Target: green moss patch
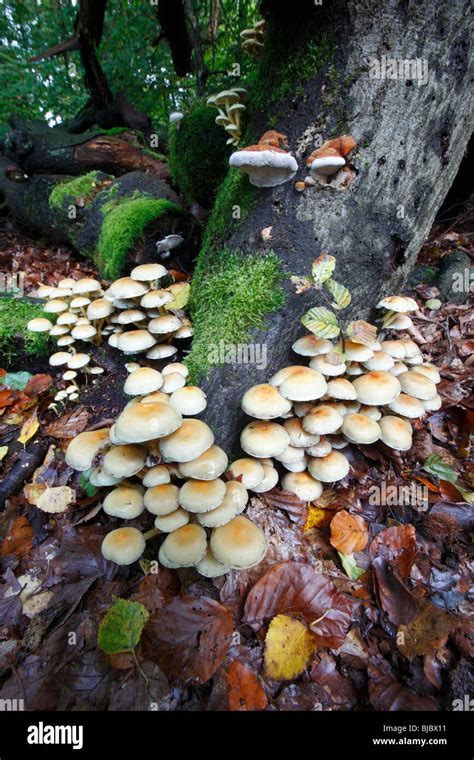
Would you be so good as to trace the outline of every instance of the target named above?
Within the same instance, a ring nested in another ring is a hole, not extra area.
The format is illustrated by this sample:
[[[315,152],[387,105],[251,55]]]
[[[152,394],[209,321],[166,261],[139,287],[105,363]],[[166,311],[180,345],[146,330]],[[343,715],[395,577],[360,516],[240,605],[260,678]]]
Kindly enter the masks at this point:
[[[1,366],[7,370],[14,360],[23,353],[29,356],[46,356],[53,343],[48,334],[42,333],[34,333],[27,330],[27,323],[32,319],[38,317],[44,317],[43,307],[18,298],[10,297],[0,298],[0,346]],[[54,315],[47,315],[50,320],[54,322]]]
[[[189,201],[196,201],[205,206],[210,206],[219,185],[226,175],[230,150],[226,143],[228,136],[223,128],[215,124],[216,111],[207,106],[205,99],[198,100],[181,121],[171,125],[169,133],[169,165],[173,181]]]
[[[282,286],[283,275],[279,259],[274,253],[246,255],[224,249],[214,256],[210,267],[205,271],[196,271],[192,280],[191,289],[190,310],[193,321],[194,335],[192,348],[185,361],[195,382],[202,378],[214,364],[212,355],[223,341],[223,345],[244,343],[248,340],[252,330],[264,327],[266,315],[281,308],[285,298]]]
[[[102,275],[107,278],[113,279],[119,276],[128,255],[132,248],[142,237],[145,229],[151,222],[168,213],[181,214],[183,209],[168,200],[143,197],[138,197],[131,199],[125,199],[116,204],[110,205],[106,211],[100,233],[96,262]]]
[[[97,171],[92,171],[86,174],[58,184],[52,190],[49,197],[49,203],[52,208],[58,210],[63,208],[67,200],[75,202],[80,198],[83,198],[91,193],[99,184],[98,175]]]
[[[219,188],[212,211],[205,228],[201,250],[198,256],[196,267],[198,273],[202,267],[208,267],[208,257],[213,248],[219,247],[223,240],[231,233],[244,221],[258,200],[258,188],[250,184],[248,177],[245,173],[237,169],[229,169],[226,177]]]

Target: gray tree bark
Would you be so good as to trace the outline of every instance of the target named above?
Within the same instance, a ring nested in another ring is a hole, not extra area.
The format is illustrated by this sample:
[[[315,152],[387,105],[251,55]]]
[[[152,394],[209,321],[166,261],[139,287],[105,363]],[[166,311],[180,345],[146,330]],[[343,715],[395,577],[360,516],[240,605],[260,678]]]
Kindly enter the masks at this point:
[[[325,32],[335,49],[335,59],[304,82],[294,82],[295,98],[291,96],[270,111],[278,117],[269,125],[267,113],[254,113],[251,129],[257,135],[272,127],[286,134],[300,168],[295,180],[272,189],[261,189],[258,203],[243,222],[233,232],[231,219],[226,246],[251,254],[271,248],[279,255],[284,270],[299,275],[309,275],[312,261],[323,252],[337,256],[335,278],[350,289],[353,303],[344,315],[350,319],[370,317],[372,308],[382,295],[401,291],[422,244],[455,177],[471,133],[469,50],[469,3],[465,0],[383,0],[334,0],[319,7],[312,2],[284,3],[268,0],[263,5],[269,20],[269,39],[280,39],[282,56],[287,41],[298,37],[316,17],[318,33],[304,44],[317,43]],[[306,332],[299,320],[305,311],[318,303],[314,290],[298,296],[288,281],[286,303],[280,311],[268,316],[266,329],[253,334],[252,341],[266,345],[269,363],[264,372],[255,365],[225,366],[212,370],[202,386],[211,400],[204,418],[213,427],[219,444],[234,451],[241,427],[248,421],[240,410],[240,400],[247,387],[266,381],[279,367],[298,362],[290,347],[295,339]],[[315,186],[298,194],[293,183],[307,175],[305,160],[313,150],[318,133],[325,140],[339,135],[343,130],[352,134],[359,144],[351,160],[358,174],[347,189]],[[429,73],[425,84],[412,79],[371,78],[374,59],[383,65],[383,56],[401,62],[419,60]],[[265,245],[260,236],[261,229],[272,226],[272,240]],[[304,58],[304,47],[294,52]]]

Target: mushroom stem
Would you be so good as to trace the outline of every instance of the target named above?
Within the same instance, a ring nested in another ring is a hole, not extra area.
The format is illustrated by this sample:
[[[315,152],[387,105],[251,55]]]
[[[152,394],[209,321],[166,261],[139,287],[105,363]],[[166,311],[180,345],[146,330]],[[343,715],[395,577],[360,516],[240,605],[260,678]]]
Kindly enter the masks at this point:
[[[161,530],[157,528],[153,528],[143,534],[144,539],[147,541],[161,534]]]

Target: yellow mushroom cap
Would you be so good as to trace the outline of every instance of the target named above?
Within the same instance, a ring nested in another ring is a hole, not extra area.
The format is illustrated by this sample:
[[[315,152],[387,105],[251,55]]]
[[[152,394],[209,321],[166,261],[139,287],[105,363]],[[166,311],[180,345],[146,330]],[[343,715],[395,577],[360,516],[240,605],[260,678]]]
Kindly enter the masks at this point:
[[[342,433],[351,442],[363,444],[369,444],[374,442],[380,438],[381,432],[378,423],[366,415],[358,413],[345,415],[342,425]]]
[[[220,479],[212,480],[189,480],[182,486],[179,492],[179,502],[182,507],[188,511],[194,513],[207,512],[214,509],[219,506],[222,502],[226,493],[226,487],[224,482]]]
[[[320,481],[315,479],[310,473],[306,472],[294,473],[289,473],[285,474],[282,480],[282,488],[293,493],[304,501],[312,501],[316,499],[321,495],[323,488]]]
[[[254,459],[245,457],[234,461],[230,467],[229,471],[233,478],[238,479],[246,489],[250,489],[252,490],[262,482],[265,476],[263,465],[258,461]]]
[[[389,404],[398,396],[401,391],[401,386],[398,378],[389,372],[383,371],[371,371],[366,374],[358,376],[354,379],[353,384],[357,394],[357,400],[368,405],[382,405]]]
[[[228,463],[228,459],[226,454],[218,445],[213,445],[197,458],[188,462],[180,463],[179,471],[185,478],[193,478],[199,480],[212,480],[219,477],[225,470]]]
[[[310,473],[314,478],[323,482],[334,482],[343,479],[349,473],[350,467],[348,459],[340,452],[336,450],[332,450],[328,455],[317,458],[310,458],[308,465],[308,469]]]
[[[161,373],[154,369],[147,367],[141,367],[129,373],[124,385],[124,392],[128,395],[144,395],[159,390],[163,384],[163,378]]]
[[[27,329],[32,332],[48,332],[53,326],[52,322],[45,318],[38,317],[31,320],[27,324]]]
[[[327,389],[327,384],[322,374],[318,371],[309,367],[297,367],[279,386],[279,392],[285,398],[294,401],[316,400],[325,394]],[[320,357],[315,357],[313,362]]]
[[[209,547],[208,547],[204,556],[195,566],[196,570],[203,576],[209,578],[218,577],[227,573],[230,571],[229,567],[219,562],[212,553]]]
[[[407,421],[395,416],[383,416],[379,423],[381,431],[381,440],[388,446],[394,449],[404,451],[410,449],[412,445],[412,430],[411,426]]]
[[[349,380],[341,378],[335,378],[337,379],[330,380],[327,385],[327,395],[333,398],[343,400],[356,400],[356,392],[354,386]]]
[[[137,403],[125,409],[118,418],[115,424],[115,431],[118,438],[127,443],[139,443],[170,435],[180,427],[182,423],[181,414],[167,403],[156,402],[148,404]]]
[[[188,524],[190,519],[189,513],[181,508],[178,509],[165,515],[158,515],[155,519],[154,526],[163,532],[170,533]]]
[[[193,566],[203,558],[207,549],[207,538],[205,530],[201,526],[194,524],[188,524],[168,534],[161,548],[169,561],[178,566],[184,567]]]
[[[273,422],[259,421],[254,421],[245,426],[241,434],[240,441],[242,449],[249,455],[262,458],[274,456],[281,454],[287,447],[290,441],[289,436],[283,426]]]
[[[170,483],[171,474],[169,468],[163,464],[159,464],[152,467],[148,470],[143,478],[142,482],[145,487],[150,488],[154,486],[166,484]]]
[[[401,373],[398,377],[402,390],[409,395],[422,400],[429,400],[435,397],[437,393],[436,386],[426,375],[413,370]]]
[[[401,393],[395,400],[388,405],[391,410],[397,414],[410,418],[417,418],[421,417],[425,414],[426,410],[423,404],[423,402],[418,399],[403,393]]]
[[[213,555],[220,563],[235,569],[242,569],[256,566],[264,557],[267,550],[267,542],[263,531],[245,516],[239,515],[224,525],[213,530],[210,541],[210,547]]]
[[[263,493],[270,490],[276,486],[279,479],[279,475],[277,470],[272,466],[262,462],[262,466],[264,471],[264,477],[262,481],[256,486],[251,489],[256,493]]]
[[[145,507],[142,495],[140,491],[134,488],[130,488],[125,486],[119,486],[108,493],[104,500],[103,505],[104,513],[125,519],[133,519],[137,517],[144,511]]]
[[[290,411],[292,405],[290,401],[282,396],[276,388],[270,384],[267,383],[254,386],[245,392],[241,402],[242,410],[248,415],[258,419],[267,420],[282,416]]]
[[[169,403],[183,415],[185,416],[198,414],[204,410],[207,404],[205,394],[201,389],[196,386],[187,386],[185,387],[179,388],[172,392],[169,401]]]
[[[179,488],[173,484],[162,484],[146,489],[144,497],[144,503],[147,510],[152,514],[161,516],[169,514],[177,510],[179,506]]]
[[[339,429],[343,421],[343,415],[335,408],[327,404],[322,404],[319,406],[315,406],[302,420],[302,427],[308,432],[313,434],[322,435],[334,432]]]
[[[101,546],[102,555],[105,559],[113,561],[120,565],[129,565],[138,560],[144,552],[146,545],[146,541],[142,534],[138,529],[131,527],[122,527],[108,533],[104,539]]]
[[[194,419],[185,419],[177,430],[170,435],[166,436],[160,443],[162,453],[166,460],[180,463],[185,462],[189,462],[197,458],[213,445],[214,441],[214,436],[211,430],[204,422]],[[168,403],[168,408],[178,414]]]
[[[114,477],[128,478],[133,476],[143,468],[147,453],[145,448],[139,445],[134,444],[115,445],[103,456],[103,467],[106,473]]]
[[[84,471],[90,468],[97,453],[102,449],[109,444],[109,429],[106,428],[97,430],[79,433],[70,443],[66,452],[66,463],[75,470]]]
[[[248,500],[248,493],[244,486],[238,481],[228,481],[225,485],[225,494],[221,503],[215,508],[206,512],[201,512],[197,515],[197,519],[200,524],[206,527],[218,527],[228,522],[244,510]]]

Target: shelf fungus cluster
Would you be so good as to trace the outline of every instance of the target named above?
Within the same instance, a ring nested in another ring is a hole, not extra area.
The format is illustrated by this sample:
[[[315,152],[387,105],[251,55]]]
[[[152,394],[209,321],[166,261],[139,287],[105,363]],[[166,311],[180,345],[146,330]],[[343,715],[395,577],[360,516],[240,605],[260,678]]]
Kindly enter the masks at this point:
[[[215,119],[215,123],[223,127],[229,136],[226,144],[233,145],[237,145],[241,137],[242,131],[242,119],[246,108],[244,104],[248,92],[243,87],[237,87],[223,91],[211,96],[207,99],[207,105],[218,110],[218,114]]]
[[[287,137],[273,129],[264,133],[257,144],[239,149],[230,156],[229,163],[231,167],[237,168],[248,174],[250,183],[258,187],[273,187],[284,183],[293,178],[298,168],[296,160],[292,154],[288,152]]]
[[[135,267],[130,276],[118,279],[104,291],[97,280],[87,278],[78,280],[67,278],[61,280],[57,287],[41,286],[37,294],[46,300],[44,311],[46,316],[31,320],[28,324],[28,330],[35,332],[46,332],[55,337],[59,350],[50,357],[49,362],[52,367],[65,367],[67,376],[79,370],[88,374],[98,374],[102,372],[102,368],[91,366],[91,357],[86,345],[99,345],[105,340],[125,355],[145,353],[148,359],[163,359],[173,356],[177,351],[171,340],[192,336],[191,322],[184,316],[182,295],[187,285],[183,283],[172,283],[167,269],[157,262]],[[48,319],[49,315],[55,315],[55,325]]]
[[[255,24],[253,28],[249,29],[245,29],[239,34],[243,41],[241,45],[242,49],[250,55],[257,58],[261,57],[263,50],[267,29],[267,22],[263,19]]]
[[[136,527],[126,523],[107,534],[102,545],[102,556],[121,565],[128,565],[139,559],[145,550],[147,537],[164,534],[158,556],[159,563],[167,568],[192,567],[206,577],[220,576],[232,569],[243,569],[259,564],[266,552],[266,540],[260,528],[242,514],[249,500],[245,484],[226,473],[228,462],[225,452],[215,444],[213,432],[204,422],[194,417],[206,408],[206,396],[198,386],[186,385],[187,370],[181,363],[167,365],[162,372],[146,367],[136,369],[129,374],[124,389],[131,399],[111,428],[81,433],[70,444],[66,453],[66,462],[77,471],[88,472],[89,481],[97,487],[110,489],[103,500],[103,509],[107,514],[125,521],[134,520],[146,512],[154,517],[154,530],[144,534]]]
[[[322,146],[318,148],[308,157],[306,162],[310,175],[306,177],[304,182],[305,186],[314,185],[317,181],[322,184],[332,183],[336,182],[344,187],[352,180],[352,173],[348,163],[348,155],[357,147],[357,143],[351,135],[344,135],[324,142]]]
[[[378,337],[376,328],[366,323],[368,330],[358,332],[337,345],[330,341],[310,334],[299,338],[292,346],[295,353],[309,360],[309,366],[299,364],[282,368],[265,383],[254,386],[245,393],[241,403],[243,411],[254,419],[245,426],[241,434],[241,447],[248,456],[233,463],[230,470],[234,477],[240,476],[245,487],[257,493],[272,489],[279,481],[278,465],[286,472],[281,479],[281,486],[306,501],[317,499],[323,491],[323,484],[342,480],[349,474],[350,462],[342,450],[353,444],[365,445],[380,442],[392,449],[406,451],[412,447],[412,420],[423,417],[426,413],[440,408],[441,400],[436,387],[441,378],[436,367],[425,361],[419,347],[410,338],[394,339],[386,333],[401,317],[407,326],[408,313],[418,308],[414,299],[398,296],[388,296],[377,305],[385,311],[384,330]]]

